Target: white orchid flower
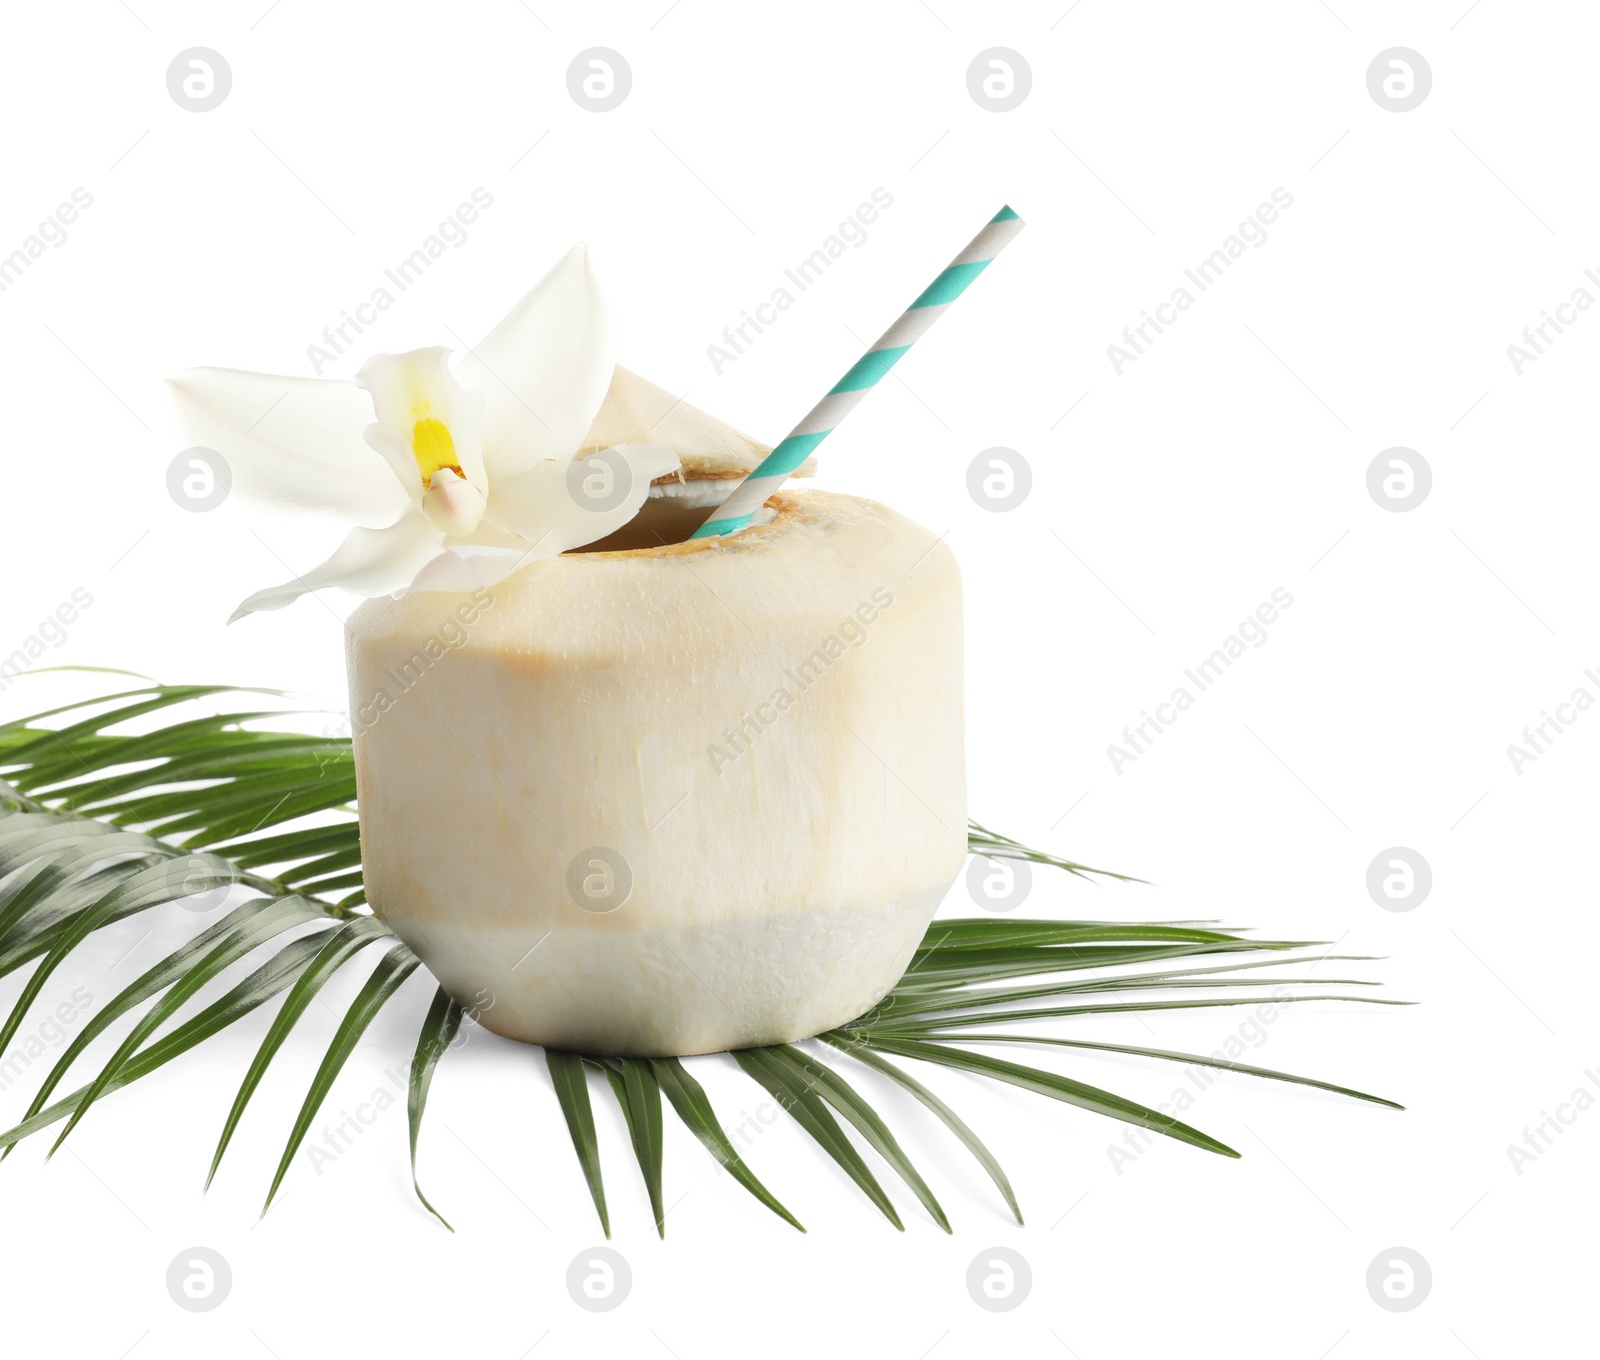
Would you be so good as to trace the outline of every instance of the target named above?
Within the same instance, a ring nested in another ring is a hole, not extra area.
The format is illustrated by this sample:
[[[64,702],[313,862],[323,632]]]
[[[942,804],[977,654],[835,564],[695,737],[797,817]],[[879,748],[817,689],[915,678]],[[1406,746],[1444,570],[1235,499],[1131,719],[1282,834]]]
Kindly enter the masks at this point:
[[[645,503],[652,480],[677,470],[678,456],[666,447],[630,443],[574,461],[612,380],[614,366],[607,317],[583,245],[570,251],[451,372],[445,347],[374,355],[351,382],[267,375],[213,368],[190,369],[171,380],[185,439],[218,452],[229,465],[233,494],[268,508],[321,512],[353,526],[333,557],[294,580],[248,597],[232,616],[282,608],[305,593],[334,585],[364,596],[420,590],[467,590],[493,585],[527,563],[594,542],[627,524]]]

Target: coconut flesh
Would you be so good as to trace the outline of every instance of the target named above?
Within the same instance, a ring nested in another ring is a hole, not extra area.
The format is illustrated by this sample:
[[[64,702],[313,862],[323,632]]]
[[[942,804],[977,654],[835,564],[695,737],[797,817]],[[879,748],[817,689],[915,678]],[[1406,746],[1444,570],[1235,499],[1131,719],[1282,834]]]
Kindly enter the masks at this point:
[[[373,908],[480,1024],[509,1037],[567,1050],[618,1055],[683,1055],[798,1040],[867,1012],[899,978],[966,855],[960,581],[954,558],[933,534],[883,506],[840,494],[786,490],[771,498],[761,522],[730,538],[682,541],[767,448],[620,368],[584,446],[654,442],[674,449],[683,463],[624,530],[581,551],[533,563],[489,590],[370,599],[348,619],[347,648],[366,889]]]

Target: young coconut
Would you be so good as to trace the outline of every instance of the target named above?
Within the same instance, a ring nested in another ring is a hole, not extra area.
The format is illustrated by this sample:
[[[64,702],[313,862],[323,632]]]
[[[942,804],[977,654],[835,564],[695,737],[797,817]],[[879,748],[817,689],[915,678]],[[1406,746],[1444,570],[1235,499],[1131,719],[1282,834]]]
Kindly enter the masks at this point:
[[[673,486],[716,488],[694,505],[712,505],[766,450],[689,407],[670,430],[625,405],[631,392],[664,393],[620,369],[595,426],[606,443],[666,442],[681,459],[683,479],[660,484],[634,523],[605,541],[632,545],[534,562],[490,589],[467,594],[428,592],[366,602],[346,625],[352,709],[373,715],[354,735],[366,885],[372,906],[483,1025],[506,1036],[568,1050],[623,1055],[682,1055],[798,1040],[868,1011],[899,978],[966,855],[960,581],[953,555],[928,531],[876,503],[826,492],[783,492],[769,501],[769,520],[734,537],[640,546],[655,506],[687,498]],[[426,646],[453,623],[457,644],[431,669]]]

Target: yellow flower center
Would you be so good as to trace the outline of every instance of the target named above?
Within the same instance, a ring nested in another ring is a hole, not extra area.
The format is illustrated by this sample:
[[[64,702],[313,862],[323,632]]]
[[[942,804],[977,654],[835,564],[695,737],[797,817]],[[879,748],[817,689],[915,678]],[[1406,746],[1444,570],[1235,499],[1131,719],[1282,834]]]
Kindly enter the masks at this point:
[[[450,469],[466,480],[458,459],[450,430],[444,423],[431,417],[416,419],[413,427],[411,443],[425,489],[431,487],[433,475],[442,469]]]

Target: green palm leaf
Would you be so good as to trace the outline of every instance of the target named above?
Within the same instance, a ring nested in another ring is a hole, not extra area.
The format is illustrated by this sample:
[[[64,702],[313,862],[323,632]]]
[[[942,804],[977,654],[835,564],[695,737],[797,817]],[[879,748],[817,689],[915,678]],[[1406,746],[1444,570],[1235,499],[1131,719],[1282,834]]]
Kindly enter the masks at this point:
[[[126,1086],[158,1069],[206,1039],[213,1037],[292,984],[321,948],[321,940],[314,935],[291,942],[223,996],[163,1038],[156,1040],[122,1067],[106,1088],[108,1092]],[[85,1086],[0,1134],[0,1146],[10,1147],[22,1139],[70,1116],[90,1088]]]
[[[617,1059],[588,1059],[589,1063],[605,1074],[621,1107],[633,1146],[646,1186],[658,1235],[664,1238],[664,1218],[662,1177],[663,1133],[660,1088],[648,1059],[624,1058]]]
[[[973,1154],[998,1188],[1020,1226],[1024,1220],[1009,1179],[995,1156],[950,1106],[915,1078],[857,1040],[845,1037],[837,1032],[829,1032],[818,1037],[839,1048],[857,1061],[895,1081],[934,1113]]]
[[[580,1165],[607,1239],[611,1236],[603,1184],[597,1138],[588,1091],[585,1061],[581,1056],[552,1049],[545,1049],[546,1062]]]
[[[296,1119],[262,1210],[263,1216],[268,1210],[309,1127],[338,1074],[368,1025],[382,1007],[419,965],[419,961],[404,943],[397,943],[381,959],[340,1022]]]
[[[1368,980],[1286,976],[1273,978],[1237,977],[1231,974],[1253,968],[1278,966],[1279,960],[1234,964],[1216,968],[1170,970],[1154,973],[1062,979],[1031,986],[1014,988],[944,989],[939,991],[894,993],[871,1012],[871,1024],[921,1023],[931,1015],[977,1008],[992,1016],[999,1008],[1017,1002],[1055,997],[1105,993],[1128,994],[1152,990],[1205,990],[1213,988],[1319,986],[1376,986]],[[1327,961],[1324,957],[1283,961],[1310,965]],[[1224,971],[1231,976],[1217,977],[1205,975]]]
[[[323,944],[316,956],[297,978],[276,1015],[247,1071],[224,1123],[205,1182],[208,1190],[247,1105],[273,1059],[302,1015],[325,983],[366,945],[388,933],[374,918],[359,918],[322,933]]]
[[[1086,1084],[1042,1070],[920,1040],[876,1036],[866,1041],[873,1047],[904,1057],[919,1058],[977,1075],[988,1076],[1052,1098],[1150,1130],[1232,1158],[1241,1155],[1223,1143],[1161,1112]]]
[[[208,982],[275,935],[315,918],[314,908],[299,898],[289,897],[266,902],[260,910],[250,914],[221,936],[141,1019],[103,1067],[52,1146],[51,1156],[146,1038]]]
[[[1268,1004],[1286,1004],[1319,1001],[1348,1001],[1374,1005],[1408,1005],[1413,1003],[1390,999],[1317,994],[1282,997],[1261,996],[1120,1002],[1073,1006],[1018,1009],[992,1009],[980,1014],[947,1015],[904,1024],[885,1023],[862,1026],[861,1032],[887,1035],[935,1032],[971,1023],[975,1020],[1010,1021],[1023,1019],[1064,1018],[1088,1015],[1126,1013]]]
[[[1311,1078],[1258,1067],[1222,1058],[1138,1046],[1052,1037],[962,1033],[941,1035],[939,1041],[994,1044],[1015,1043],[1058,1046],[1146,1057],[1192,1065],[1205,1066],[1314,1088],[1398,1110],[1406,1108],[1391,1100],[1350,1088]]]
[[[1029,848],[1010,838],[991,831],[974,821],[968,821],[968,843],[969,853],[981,855],[985,858],[1019,860],[1042,864],[1063,870],[1077,877],[1086,878],[1091,875],[1106,877],[1125,882],[1145,882],[1140,879],[1106,870],[1097,869]]]
[[[49,954],[66,935],[77,930],[80,920],[116,886],[128,882],[144,865],[134,864],[126,866],[113,866],[89,876],[53,898],[27,925],[26,929],[9,937],[0,949],[0,976],[7,975],[42,955]],[[153,904],[132,896],[120,898],[113,910],[96,914],[87,921],[87,928],[71,947],[76,948],[87,936],[147,909]]]
[[[463,1018],[462,1007],[440,986],[424,1020],[411,1069],[408,1090],[408,1124],[413,1188],[418,1200],[446,1227],[454,1230],[422,1192],[417,1176],[417,1150],[421,1124],[434,1071],[440,1059],[453,1042]]]
[[[806,1231],[798,1220],[772,1195],[747,1166],[724,1132],[702,1087],[689,1073],[679,1058],[650,1059],[660,1085],[681,1121],[695,1134],[717,1162],[760,1202],[801,1231]]]
[[[30,976],[6,1021],[0,1027],[0,1055],[4,1052],[45,983],[72,950],[96,929],[112,919],[173,900],[183,894],[174,890],[166,864],[158,863],[141,869],[73,917],[70,925],[51,946],[43,959]],[[207,876],[206,887],[227,886],[230,881],[225,875]]]
[[[862,1190],[898,1230],[903,1231],[903,1225],[892,1203],[862,1158],[812,1087],[812,1080],[803,1067],[784,1062],[772,1047],[734,1051],[733,1056],[743,1070],[761,1084]]]
[[[26,862],[34,853],[39,855],[28,866],[26,873],[9,889],[9,899],[0,910],[0,939],[14,930],[34,907],[44,902],[91,866],[118,854],[133,853],[148,856],[155,846],[145,837],[129,833],[115,834],[97,825],[96,834],[82,834],[75,825],[62,826],[59,830],[70,834],[52,836],[43,832],[26,837],[14,853],[0,857],[0,875],[7,873],[14,863]]]
[[[80,947],[98,932],[139,913],[203,891],[240,886],[255,894],[173,950],[95,1012],[53,1065],[16,1126],[0,1134],[0,1159],[23,1138],[62,1123],[56,1147],[95,1104],[282,997],[224,1121],[210,1169],[212,1177],[268,1067],[325,982],[367,944],[393,936],[365,906],[350,740],[279,730],[289,714],[274,691],[149,683],[0,724],[0,976],[35,965],[0,1028],[1,1057],[52,976],[78,965]],[[937,1065],[1007,1083],[1228,1156],[1227,1146],[1150,1108],[1071,1078],[954,1046],[1022,1043],[1208,1065],[1393,1107],[1393,1102],[1330,1082],[1160,1048],[984,1030],[997,1023],[1305,1000],[1382,1000],[1327,992],[1371,983],[1297,976],[1293,969],[1343,955],[1295,956],[1312,942],[1258,939],[1205,922],[1016,919],[988,916],[935,921],[896,986],[867,1014],[818,1038],[907,1092],[974,1155],[1020,1223],[1016,1194],[997,1159],[953,1108],[892,1059]],[[585,1065],[603,1069],[623,1112],[659,1233],[664,1233],[662,1096],[715,1160],[755,1198],[798,1229],[801,1225],[746,1166],[683,1060],[546,1053],[551,1079],[604,1232],[611,1235]],[[883,1157],[947,1232],[946,1214],[883,1117],[845,1077],[807,1051],[783,1045],[733,1054],[740,1069],[771,1095],[898,1229],[901,1219],[843,1125]],[[269,1207],[334,1080],[376,1016],[419,964],[398,941],[379,960],[340,1022],[303,1099],[266,1199]],[[417,1146],[432,1077],[463,1022],[462,1007],[441,988],[434,994],[411,1064],[407,1117],[414,1191],[437,1218],[416,1179]],[[972,822],[967,840],[972,854],[1054,867],[1079,878],[1131,879],[1034,849]],[[257,962],[249,975],[186,1019],[202,988],[290,929],[314,927]],[[131,1016],[131,1028],[88,1083],[56,1097],[94,1041]]]
[[[889,1164],[923,1204],[938,1225],[948,1233],[951,1229],[947,1216],[922,1177],[879,1116],[843,1078],[818,1060],[791,1045],[783,1045],[768,1050],[778,1062],[791,1068],[797,1080],[807,1083],[854,1126],[864,1138]]]
[[[124,1015],[186,974],[194,961],[204,955],[210,947],[260,910],[263,900],[256,899],[235,908],[224,917],[149,969],[93,1015],[67,1047],[46,1078],[27,1109],[24,1119],[32,1119],[80,1056],[97,1037]],[[13,1145],[8,1145],[0,1155],[0,1160],[9,1155]]]

